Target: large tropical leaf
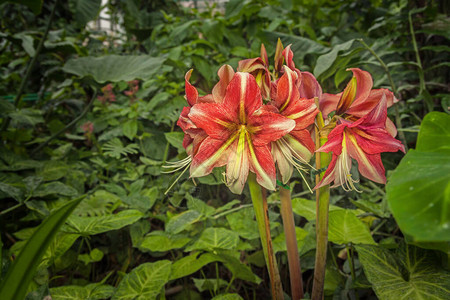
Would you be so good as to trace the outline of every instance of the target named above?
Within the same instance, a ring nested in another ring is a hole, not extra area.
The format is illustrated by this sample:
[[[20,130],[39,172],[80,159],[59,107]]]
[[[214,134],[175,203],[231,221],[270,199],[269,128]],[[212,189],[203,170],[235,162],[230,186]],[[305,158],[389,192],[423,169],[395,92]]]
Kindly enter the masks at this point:
[[[144,263],[134,269],[122,279],[112,299],[115,300],[123,300],[127,299],[146,300],[156,299],[163,289],[164,285],[168,282],[171,271],[171,262],[167,260],[161,260],[154,263]]]
[[[449,142],[450,132],[450,116],[444,113],[432,112],[425,117],[422,123],[417,144],[416,150],[410,150],[400,163],[390,178],[387,185],[387,199],[393,214],[401,230],[412,237],[415,242],[448,242],[450,238],[450,150]]]
[[[129,81],[136,79],[148,80],[158,72],[166,58],[163,57],[153,57],[145,55],[136,56],[130,55],[125,56],[113,55],[105,55],[107,56],[95,57],[90,56],[72,59],[68,60],[62,69],[68,73],[76,75],[82,78],[87,77],[91,77],[96,81],[100,83],[110,82]]]
[[[408,246],[402,245],[399,250],[395,254],[386,249],[380,247],[367,245],[357,245],[356,248],[365,273],[379,299],[384,300],[407,300],[411,299],[422,300],[427,300],[431,299],[440,300],[448,299],[450,292],[450,273],[444,270],[439,265],[441,260],[434,256],[434,251],[429,251],[412,246]]]

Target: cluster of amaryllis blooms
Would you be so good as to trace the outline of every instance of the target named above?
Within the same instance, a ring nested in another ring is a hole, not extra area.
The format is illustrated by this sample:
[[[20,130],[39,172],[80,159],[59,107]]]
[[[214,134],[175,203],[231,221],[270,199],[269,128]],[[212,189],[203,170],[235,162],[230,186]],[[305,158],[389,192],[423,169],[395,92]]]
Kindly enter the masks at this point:
[[[269,69],[268,57],[264,45],[261,46],[261,57],[240,61],[236,73],[230,65],[223,65],[218,71],[219,81],[212,90],[211,94],[200,96],[197,90],[189,81],[193,70],[188,71],[185,76],[185,89],[188,106],[183,109],[177,123],[185,133],[183,145],[188,155],[186,159],[171,166],[175,169],[181,169],[190,164],[190,177],[200,177],[210,174],[214,168],[226,165],[225,182],[232,192],[241,194],[250,170],[255,173],[257,182],[266,189],[275,190],[277,179],[277,165],[279,177],[283,183],[287,183],[292,175],[294,168],[300,172],[304,171],[314,152],[332,152],[332,160],[317,188],[334,182],[333,187],[341,186],[346,190],[356,190],[355,181],[351,174],[352,159],[357,160],[359,172],[365,177],[379,183],[386,183],[385,172],[380,156],[380,152],[389,152],[404,151],[404,146],[394,138],[396,131],[394,124],[387,117],[387,108],[397,101],[392,92],[386,89],[372,89],[373,82],[370,73],[356,68],[351,69],[353,76],[343,92],[336,94],[322,93],[322,89],[314,76],[308,72],[303,72],[296,68],[293,59],[293,53],[289,45],[285,49],[279,40],[276,48],[273,70]],[[327,135],[328,141],[317,150],[314,140],[315,119],[320,109],[326,125],[320,135]]]

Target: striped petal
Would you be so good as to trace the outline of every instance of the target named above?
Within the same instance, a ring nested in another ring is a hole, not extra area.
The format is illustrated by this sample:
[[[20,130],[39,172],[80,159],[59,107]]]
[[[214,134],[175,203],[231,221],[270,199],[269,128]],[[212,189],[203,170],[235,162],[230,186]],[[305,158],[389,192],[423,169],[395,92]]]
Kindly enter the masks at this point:
[[[269,190],[275,190],[276,186],[276,171],[274,162],[273,158],[271,154],[270,145],[258,146],[253,146],[249,141],[249,150],[250,170],[256,174],[256,178],[258,183],[265,188]]]
[[[357,68],[352,68],[350,70],[353,72],[353,76],[344,91],[337,105],[336,110],[336,114],[340,115],[347,112],[351,105],[355,102],[359,103],[365,101],[369,95],[373,85],[371,74],[367,72]]]
[[[283,115],[290,119],[293,119],[296,123],[295,130],[300,130],[308,127],[313,124],[316,116],[319,112],[315,104],[314,99],[300,98],[290,102],[289,104],[283,112]]]
[[[214,87],[212,91],[212,95],[215,103],[221,103],[226,93],[226,89],[228,85],[232,79],[235,73],[232,67],[228,65],[224,65],[218,70],[219,81]]]
[[[248,116],[252,115],[255,111],[261,107],[262,103],[261,93],[254,77],[248,73],[237,72],[234,76],[227,88],[223,104],[223,107],[230,111],[232,116],[238,116],[240,124],[246,124],[247,122]]]
[[[220,104],[212,103],[198,103],[192,107],[189,114],[189,118],[197,127],[202,129],[211,137],[215,139],[220,139],[222,140],[227,139],[236,127],[236,121],[226,107]]]
[[[287,149],[285,145],[283,145],[282,139],[281,139],[275,142],[272,142],[272,153],[274,160],[278,167],[279,172],[281,176],[283,183],[287,183],[291,177],[293,172],[293,165],[288,159],[289,155],[292,155],[289,149]]]
[[[387,89],[374,89],[376,90],[371,90],[369,96],[365,99],[361,99],[355,100],[351,107],[347,110],[347,114],[350,114],[358,117],[362,117],[371,111],[380,102],[383,95],[384,94],[386,98],[387,106],[388,107],[392,106],[394,103],[398,102],[393,93]]]
[[[243,129],[239,134],[238,140],[231,145],[230,150],[230,157],[229,155],[226,171],[227,185],[233,193],[241,194],[248,176],[249,166],[249,148],[247,144],[247,134]]]
[[[253,143],[257,146],[261,146],[266,145],[273,141],[277,140],[285,135],[291,131],[295,126],[295,121],[291,120],[276,112],[274,112],[274,107],[271,105],[264,105],[258,110],[249,117],[248,122],[248,130],[252,135],[252,139]]]
[[[375,182],[380,183],[386,183],[385,170],[381,160],[380,154],[369,154],[364,151],[359,145],[354,135],[348,133],[348,151],[351,157],[357,160],[358,164],[358,169],[361,174],[365,177]]]
[[[313,153],[315,149],[315,144],[313,140],[309,131],[307,130],[293,130],[282,139],[286,142],[294,156],[294,157],[303,162],[309,162]]]
[[[333,94],[324,93],[320,99],[319,100],[319,105],[320,109],[325,119],[331,112],[336,110],[336,107],[343,93]]]
[[[322,89],[320,85],[314,75],[309,72],[301,72],[302,76],[302,79],[301,84],[299,88],[300,97],[303,98],[311,99],[312,98],[317,97],[321,100],[322,94]],[[333,107],[336,107],[336,103],[335,106]]]
[[[284,48],[280,39],[278,37],[278,39],[275,52],[274,63],[274,69],[275,73],[280,73],[283,65],[283,60],[284,58],[282,53]]]
[[[193,69],[190,69],[185,75],[185,87],[186,99],[188,102],[190,106],[192,106],[197,103],[198,97],[198,92],[196,88],[192,85],[190,84],[189,80],[193,71]]]
[[[208,137],[202,142],[199,148],[197,153],[194,157],[191,164],[190,171],[191,177],[201,177],[210,174],[212,170],[216,167],[220,167],[227,164],[229,158],[232,153],[230,150],[234,142],[235,144],[238,137],[238,133],[236,133],[227,140],[219,140]]]
[[[274,105],[282,112],[287,106],[290,102],[299,98],[299,92],[295,84],[297,79],[297,74],[286,66],[284,68],[284,72],[283,76],[279,79],[277,83],[276,96],[274,100]]]

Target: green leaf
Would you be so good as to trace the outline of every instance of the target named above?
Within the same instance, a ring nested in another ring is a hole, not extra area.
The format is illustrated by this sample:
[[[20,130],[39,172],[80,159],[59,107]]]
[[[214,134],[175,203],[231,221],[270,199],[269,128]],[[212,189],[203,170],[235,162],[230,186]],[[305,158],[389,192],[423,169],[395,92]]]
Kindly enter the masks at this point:
[[[179,153],[184,152],[184,148],[182,144],[183,143],[184,133],[182,132],[167,132],[169,133],[165,133],[165,136],[170,145],[171,145],[177,149]]]
[[[77,259],[81,261],[86,265],[90,264],[88,263],[97,262],[103,259],[104,253],[97,248],[95,248],[88,254],[80,254]]]
[[[355,246],[358,252],[359,258],[367,278],[372,284],[373,288],[379,299],[384,300],[404,300],[411,299],[426,300],[430,299],[443,300],[448,299],[450,292],[450,273],[444,270],[440,266],[440,259],[436,258],[433,251],[428,251],[412,246],[408,246],[402,245],[397,253],[392,253],[388,250],[377,246],[362,245],[360,246]]]
[[[316,202],[311,200],[309,200],[302,198],[293,198],[292,200],[293,212],[296,214],[306,218],[309,222],[316,219]],[[330,205],[329,208],[330,211],[343,210],[343,208],[334,205]]]
[[[15,199],[16,201],[20,202],[23,198],[23,191],[20,189],[11,185],[6,183],[0,182],[0,191]]]
[[[129,81],[136,79],[148,80],[158,72],[165,60],[163,57],[137,56],[129,55],[125,56],[113,55],[105,55],[107,56],[95,57],[82,57],[68,60],[62,69],[65,72],[76,75],[82,78],[87,77],[91,77],[96,81],[100,83],[110,82]]]
[[[425,116],[421,124],[420,130],[418,135],[416,149],[417,151],[430,152],[441,152],[450,153],[450,117],[448,114],[440,112],[431,112]]]
[[[248,239],[255,239],[259,238],[259,234],[257,222],[254,220],[255,216],[254,212],[252,207],[250,207],[241,209],[237,212],[226,215],[226,218],[232,230],[237,233],[243,238]]]
[[[167,232],[172,234],[176,234],[181,232],[187,228],[192,224],[200,220],[202,218],[201,217],[200,213],[194,210],[189,210],[173,217],[167,222],[166,226],[166,230]]]
[[[136,135],[138,130],[138,124],[137,120],[133,119],[135,120],[129,120],[123,124],[123,133],[128,139],[133,140],[133,139]]]
[[[87,299],[91,300],[98,299],[108,299],[113,295],[115,288],[112,286],[104,284],[93,283],[85,286],[65,286],[53,288],[50,289],[50,292],[52,300],[72,300]]]
[[[197,289],[201,292],[208,291],[215,291],[215,292],[221,288],[227,286],[227,281],[226,281],[222,279],[218,278],[201,279],[193,278],[194,284]]]
[[[82,235],[93,235],[105,232],[122,228],[126,226],[134,223],[143,217],[143,213],[137,210],[125,210],[115,214],[102,216],[86,217],[82,217],[73,215],[68,219],[67,224],[63,229],[67,232],[71,232],[76,233]]]
[[[208,250],[210,251],[218,249],[235,249],[238,244],[239,240],[239,235],[235,232],[228,230],[224,228],[212,228],[210,227],[203,231],[199,239],[192,245],[186,248],[186,251],[199,250]]]
[[[369,230],[365,224],[355,216],[355,214],[348,210],[340,210],[336,211],[331,211],[329,214],[329,240],[337,244],[346,244],[350,243],[357,244],[375,244]]]
[[[84,26],[90,21],[94,19],[98,16],[100,10],[101,4],[101,0],[74,0],[75,4],[75,19],[79,25]]]
[[[33,192],[33,196],[38,197],[45,197],[49,195],[56,194],[64,196],[76,196],[78,193],[78,191],[71,187],[58,181],[54,182],[52,182],[44,184],[40,186]]]
[[[24,299],[28,286],[39,264],[49,245],[52,241],[61,226],[83,198],[79,198],[79,199],[69,202],[55,211],[46,219],[42,223],[33,234],[26,244],[17,258],[9,269],[0,286],[0,299],[11,300],[20,300]]]
[[[417,150],[410,150],[402,160],[389,179],[386,189],[389,206],[401,230],[406,234],[411,235],[414,242],[446,242],[450,240],[450,163],[449,132],[450,116],[444,113],[433,112],[425,116],[420,129],[417,145]]]
[[[163,231],[154,231],[145,237],[139,247],[140,248],[154,252],[165,252],[174,249],[178,249],[184,247],[192,239],[182,235],[170,235]]]
[[[322,55],[317,59],[316,66],[314,69],[314,74],[317,78],[330,68],[336,60],[338,56],[339,52],[348,50],[352,47],[355,40],[353,39],[338,45],[334,46],[331,51],[323,55]]]
[[[42,112],[39,110],[28,108],[23,108],[21,110],[9,113],[9,116],[13,122],[15,122],[17,125],[34,126],[37,124],[45,122],[42,116]]]
[[[310,250],[314,248],[315,246],[314,244],[308,245],[306,245],[305,240],[308,235],[308,231],[304,230],[304,229],[299,227],[295,227],[296,236],[297,242],[297,246],[299,253],[303,253],[307,251],[304,250]],[[285,234],[283,231],[281,234],[276,237],[273,241],[273,250],[276,254],[277,253],[281,251],[287,251],[286,240]],[[304,246],[309,246],[308,249],[304,249],[303,250]]]
[[[134,269],[121,280],[116,292],[112,298],[112,300],[132,299],[141,300],[147,300],[156,299],[163,289],[165,284],[169,281],[169,277],[171,272],[171,262],[167,260],[161,260],[154,263],[144,263]]]
[[[198,252],[185,257],[177,261],[172,264],[172,270],[170,280],[173,280],[184,277],[193,273],[197,271],[206,265],[219,259],[216,256],[209,253],[204,254],[199,257],[199,253]]]
[[[43,178],[44,181],[50,181],[57,180],[65,176],[69,170],[69,169],[68,165],[63,162],[57,161],[47,161],[43,166],[37,170],[37,175]]]

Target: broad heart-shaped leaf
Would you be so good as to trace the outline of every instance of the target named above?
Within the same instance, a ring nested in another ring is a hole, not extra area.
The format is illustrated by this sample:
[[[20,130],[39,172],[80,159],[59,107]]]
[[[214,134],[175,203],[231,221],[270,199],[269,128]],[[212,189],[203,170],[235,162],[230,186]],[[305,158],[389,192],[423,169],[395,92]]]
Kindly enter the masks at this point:
[[[199,258],[199,252],[187,256],[177,261],[172,264],[172,270],[170,280],[181,278],[191,274],[197,271],[207,264],[218,260],[217,256],[209,253],[202,254]]]
[[[434,112],[427,114],[422,122],[417,143],[417,150],[410,150],[402,160],[389,179],[386,189],[389,206],[400,228],[405,234],[410,235],[415,242],[448,242],[450,238],[450,123],[450,116],[444,113]]]
[[[346,244],[350,243],[357,244],[375,244],[375,243],[366,225],[360,220],[355,216],[355,214],[348,210],[339,210],[335,211],[331,211],[329,214],[329,240],[334,243],[339,244]]]
[[[92,299],[106,299],[110,298],[113,294],[115,290],[113,286],[102,284],[95,283],[93,284],[89,284],[85,286],[63,286],[50,289],[50,293],[52,300],[67,300]]]
[[[388,202],[391,210],[401,230],[405,233],[412,236],[415,241],[423,242],[426,241],[450,241],[450,155],[446,153],[434,152],[422,152],[410,150],[393,173],[390,178],[386,189]]]
[[[292,200],[293,212],[298,215],[304,217],[309,221],[315,220],[316,218],[316,202],[312,200],[308,200],[303,198],[293,198]],[[330,213],[331,211],[344,210],[343,208],[334,205],[330,205],[329,208]],[[365,211],[359,210],[347,210],[349,211],[356,215],[363,213]]]
[[[226,249],[230,250],[235,249],[238,244],[239,240],[239,236],[237,233],[224,228],[212,228],[210,227],[203,231],[199,239],[192,245],[186,248],[186,251],[201,250],[207,250]]]
[[[170,250],[184,247],[192,239],[183,235],[171,235],[163,231],[154,231],[150,233],[152,234],[146,236],[142,241],[139,247],[141,249],[148,250],[154,252],[165,252]]]
[[[0,299],[15,300],[20,300],[24,299],[28,286],[35,273],[36,269],[39,264],[49,245],[64,222],[83,198],[79,198],[66,204],[55,211],[46,219],[39,226],[28,241],[17,258],[10,267],[0,286]]]
[[[441,152],[450,153],[450,117],[448,114],[441,112],[431,112],[425,116],[421,124],[420,130],[418,136],[416,148],[417,151],[430,152]]]
[[[239,211],[226,215],[226,218],[232,230],[237,233],[243,238],[248,239],[255,239],[259,238],[259,234],[257,222],[254,220],[255,216],[254,212],[252,207],[248,207],[239,210]]]
[[[153,263],[144,263],[134,269],[121,280],[116,292],[112,298],[112,300],[123,300],[127,299],[146,300],[156,299],[163,289],[164,285],[168,282],[171,271],[171,262],[167,260],[161,260]]]
[[[143,217],[143,213],[137,210],[130,209],[122,211],[116,214],[102,216],[84,217],[77,216],[73,215],[68,219],[67,223],[64,227],[64,231],[72,233],[76,233],[82,235],[92,235],[99,234],[105,232],[122,228],[126,226],[134,223]]]
[[[98,57],[84,57],[68,60],[62,69],[63,71],[82,77],[91,77],[99,83],[111,82],[128,81],[138,79],[147,80],[157,73],[165,60],[165,57],[153,57],[144,55],[140,56],[126,55],[128,56],[110,55]]]
[[[189,210],[173,217],[167,222],[166,227],[166,231],[173,234],[180,233],[192,224],[200,220],[201,219],[201,215],[198,211],[194,210]]]
[[[392,253],[388,250],[380,247],[367,245],[359,245],[355,246],[365,273],[379,299],[384,300],[407,300],[411,299],[424,300],[434,299],[437,300],[444,300],[449,299],[450,291],[450,273],[444,270],[439,267],[440,261],[435,255],[433,251],[429,251],[412,246],[405,246],[404,243],[396,254]]]

